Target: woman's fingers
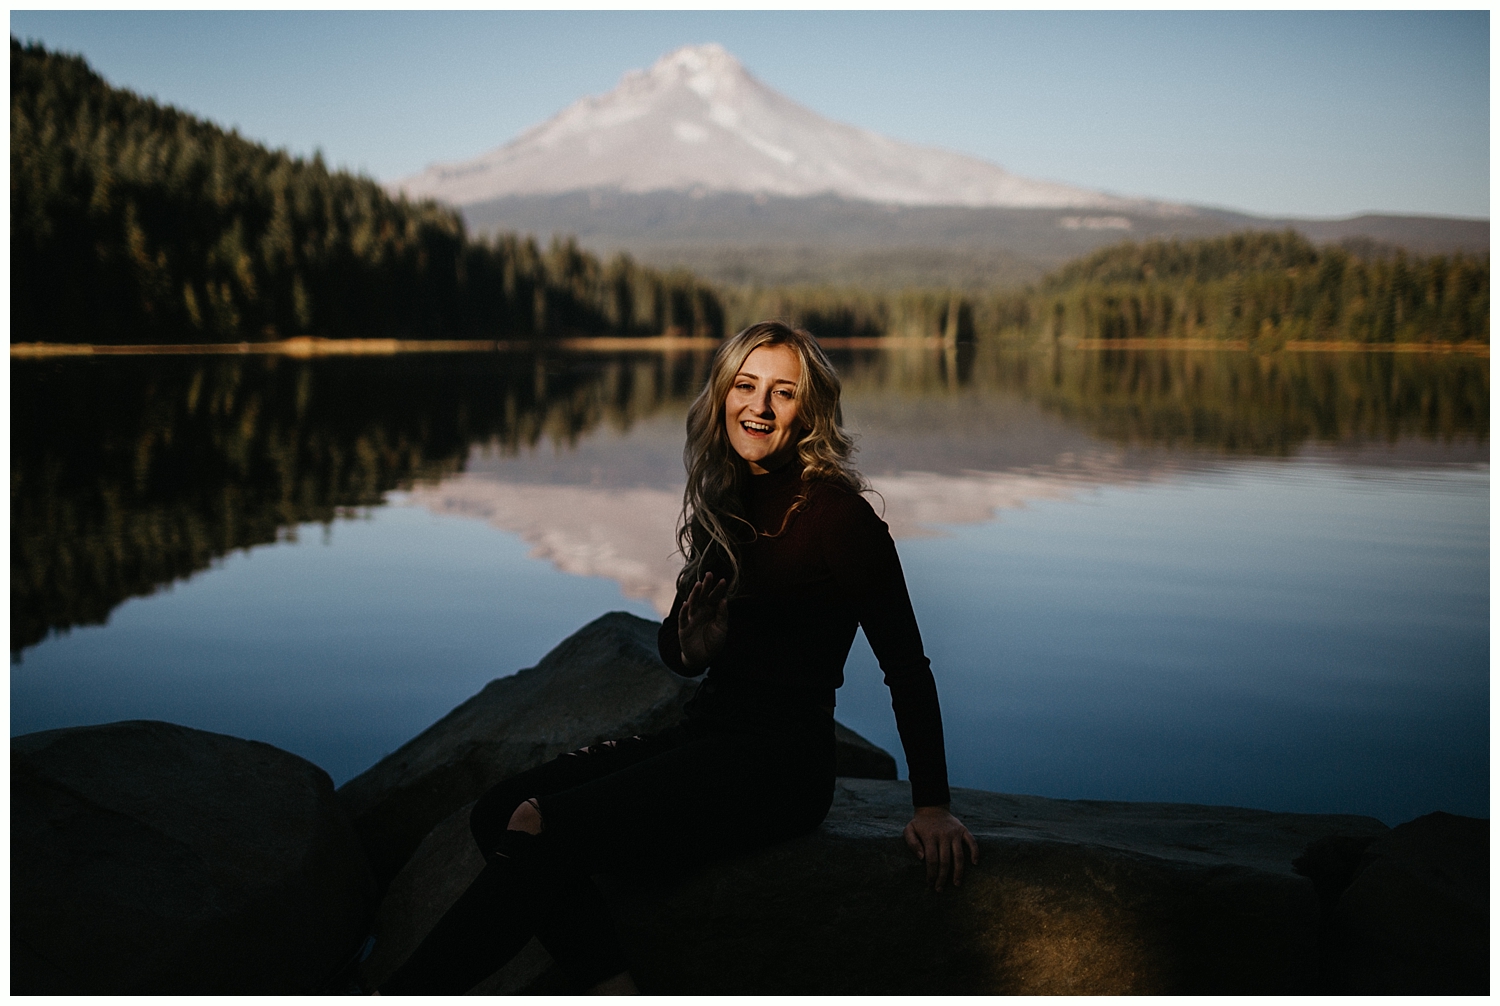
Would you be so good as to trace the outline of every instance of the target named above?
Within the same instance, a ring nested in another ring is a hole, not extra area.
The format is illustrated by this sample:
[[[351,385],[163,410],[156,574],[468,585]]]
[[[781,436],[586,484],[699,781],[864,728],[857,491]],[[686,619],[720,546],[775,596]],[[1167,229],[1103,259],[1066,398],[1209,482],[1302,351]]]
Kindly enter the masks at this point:
[[[678,620],[679,641],[685,664],[690,667],[701,667],[712,661],[722,647],[728,628],[727,596],[729,583],[708,571],[700,580],[694,582],[679,609]]]
[[[902,834],[909,848],[916,854],[919,859],[925,859],[923,845],[921,841],[917,836],[915,827],[913,823],[908,823]]]
[[[970,831],[957,819],[946,813],[939,815],[919,813],[905,828],[903,835],[907,845],[925,864],[928,885],[939,892],[951,882],[954,887],[960,886],[966,870],[965,857],[973,864],[978,864],[978,843]]]
[[[703,579],[694,583],[681,608],[680,618],[686,614],[690,623],[709,616],[709,612],[721,606],[726,599],[727,591],[727,581],[720,580],[716,583],[712,572],[705,574]]]
[[[708,605],[706,582],[711,579],[712,574],[708,574],[705,579],[694,583],[681,609],[681,617],[686,617],[688,626],[694,626],[705,618]]]

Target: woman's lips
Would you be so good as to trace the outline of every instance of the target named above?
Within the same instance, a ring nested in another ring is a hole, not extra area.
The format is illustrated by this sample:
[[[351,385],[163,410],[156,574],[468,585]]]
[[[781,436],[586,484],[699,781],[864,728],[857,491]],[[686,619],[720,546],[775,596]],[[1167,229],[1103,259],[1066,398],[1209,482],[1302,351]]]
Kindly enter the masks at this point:
[[[768,436],[773,432],[773,428],[766,424],[759,424],[763,429],[757,428],[748,421],[743,421],[740,425],[746,432],[755,437],[764,437]]]

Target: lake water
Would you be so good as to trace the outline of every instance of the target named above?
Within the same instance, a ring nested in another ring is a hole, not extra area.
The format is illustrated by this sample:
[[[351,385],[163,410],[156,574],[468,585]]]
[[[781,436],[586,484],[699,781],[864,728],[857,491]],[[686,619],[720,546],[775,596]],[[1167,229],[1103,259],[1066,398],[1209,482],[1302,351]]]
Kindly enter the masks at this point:
[[[917,350],[842,354],[847,419],[898,545],[942,700],[954,784],[1059,797],[1220,803],[1293,811],[1367,813],[1393,824],[1435,809],[1489,816],[1488,360],[1371,354],[1007,353],[966,349],[958,357]],[[547,353],[328,359],[115,358],[12,363],[12,732],[149,717],[267,741],[312,759],[342,783],[495,678],[532,664],[566,635],[609,609],[656,618],[670,600],[685,405],[707,372],[703,355]],[[861,636],[839,695],[839,719],[901,757],[880,672]]]

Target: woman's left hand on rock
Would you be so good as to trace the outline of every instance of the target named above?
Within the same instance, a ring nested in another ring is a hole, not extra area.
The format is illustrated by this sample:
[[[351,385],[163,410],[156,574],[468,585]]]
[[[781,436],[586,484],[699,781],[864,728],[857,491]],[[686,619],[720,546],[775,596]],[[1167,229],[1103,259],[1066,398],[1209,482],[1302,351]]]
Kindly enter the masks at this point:
[[[944,806],[918,807],[914,816],[905,828],[904,837],[908,845],[927,866],[927,882],[940,892],[951,876],[952,886],[959,887],[964,872],[966,851],[970,863],[978,865],[978,843],[967,827]]]

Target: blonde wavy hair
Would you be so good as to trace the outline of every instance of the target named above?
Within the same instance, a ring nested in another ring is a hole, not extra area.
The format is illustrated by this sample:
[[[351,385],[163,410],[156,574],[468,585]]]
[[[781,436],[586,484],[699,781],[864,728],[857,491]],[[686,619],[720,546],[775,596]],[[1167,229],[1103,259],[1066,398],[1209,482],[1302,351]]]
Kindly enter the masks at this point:
[[[804,486],[775,534],[781,534],[792,515],[806,504],[808,484],[821,479],[861,493],[868,485],[850,463],[855,444],[843,427],[840,401],[841,383],[830,361],[811,333],[777,320],[754,324],[724,342],[716,352],[705,388],[689,408],[684,460],[688,478],[678,528],[678,546],[686,561],[677,583],[684,590],[701,577],[710,555],[717,551],[727,558],[731,569],[730,592],[737,590],[740,570],[739,547],[754,540],[757,533],[742,510],[741,490],[750,476],[748,464],[733,448],[726,429],[725,404],[734,380],[750,353],[765,345],[785,345],[796,351],[802,369],[794,392],[798,422],[804,431],[797,444]]]

